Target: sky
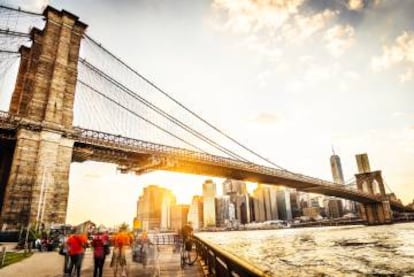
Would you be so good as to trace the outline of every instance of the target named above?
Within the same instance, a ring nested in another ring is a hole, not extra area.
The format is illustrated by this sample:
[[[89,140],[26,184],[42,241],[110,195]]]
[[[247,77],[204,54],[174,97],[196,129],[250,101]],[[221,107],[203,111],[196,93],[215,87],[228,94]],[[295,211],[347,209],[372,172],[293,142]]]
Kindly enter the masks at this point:
[[[341,158],[345,179],[350,179],[357,172],[355,154],[368,153],[372,170],[381,170],[386,183],[406,204],[414,199],[414,55],[414,1],[404,0],[220,0],[208,1],[128,0],[118,1],[100,0],[66,1],[2,0],[26,9],[41,11],[47,4],[72,12],[88,25],[88,34],[174,97],[218,127],[276,163],[292,171],[332,181],[329,160],[333,148]],[[71,164],[68,222],[79,222],[90,218],[105,224],[114,224],[124,221],[130,222],[136,211],[136,201],[144,185],[157,184],[173,189],[181,203],[189,203],[192,194],[201,193],[201,185],[207,177],[157,172],[140,176],[117,173],[115,165],[87,162]],[[218,185],[224,180],[215,178]]]

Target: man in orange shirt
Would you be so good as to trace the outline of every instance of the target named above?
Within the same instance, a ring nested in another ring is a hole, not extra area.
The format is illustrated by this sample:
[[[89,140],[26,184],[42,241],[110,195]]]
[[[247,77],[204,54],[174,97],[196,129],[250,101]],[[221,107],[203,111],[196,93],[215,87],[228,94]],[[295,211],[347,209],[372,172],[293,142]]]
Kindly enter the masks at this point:
[[[125,254],[126,256],[126,248],[131,246],[132,239],[129,233],[123,228],[121,228],[118,233],[114,236],[113,241],[114,248],[113,253],[113,258],[111,262],[111,266],[115,266],[116,269],[118,267],[114,264],[116,263],[121,266],[121,273],[123,274],[125,273],[126,259]]]
[[[77,277],[80,277],[83,255],[84,257],[84,252],[87,245],[87,239],[86,235],[82,234],[72,234],[68,239],[67,241],[68,251],[70,258],[70,267],[69,272],[71,277],[72,276],[72,272],[74,267],[76,267],[77,275]]]

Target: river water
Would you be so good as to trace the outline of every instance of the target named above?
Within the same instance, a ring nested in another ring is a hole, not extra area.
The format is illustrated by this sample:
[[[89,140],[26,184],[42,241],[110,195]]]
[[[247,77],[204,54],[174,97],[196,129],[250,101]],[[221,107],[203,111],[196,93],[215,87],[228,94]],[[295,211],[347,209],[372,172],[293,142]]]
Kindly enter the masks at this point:
[[[197,234],[200,238],[205,239],[240,257],[275,276],[414,276],[414,223],[398,224],[368,227],[362,226],[331,227],[270,230],[219,232]]]

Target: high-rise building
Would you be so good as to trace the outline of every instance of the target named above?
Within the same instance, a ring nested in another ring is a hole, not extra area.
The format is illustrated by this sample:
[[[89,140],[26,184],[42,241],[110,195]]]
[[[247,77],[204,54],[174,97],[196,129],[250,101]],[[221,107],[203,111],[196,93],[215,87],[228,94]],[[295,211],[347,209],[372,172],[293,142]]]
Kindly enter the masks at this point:
[[[290,191],[285,189],[281,189],[277,191],[277,202],[279,219],[284,220],[292,220],[292,213],[290,199]]]
[[[232,201],[232,203],[235,208],[235,219],[237,219],[238,223],[243,224],[251,223],[250,222],[251,215],[250,212],[250,205],[249,196],[246,192],[245,194],[241,194],[236,196],[234,204]]]
[[[301,212],[299,204],[299,199],[298,194],[295,189],[290,189],[290,200],[292,215],[293,218],[299,217],[301,216]]]
[[[343,216],[343,204],[341,200],[333,197],[332,197],[324,200],[324,206],[326,214],[327,217],[332,218],[338,218]]]
[[[242,195],[247,193],[246,184],[245,182],[237,180],[227,179],[223,182],[223,195],[229,195],[234,193],[234,194],[238,195]]]
[[[235,222],[235,207],[233,203],[232,203],[229,195],[224,195],[216,198],[216,225],[220,227],[231,227]]]
[[[188,216],[188,222],[191,222],[194,229],[195,230],[197,230],[203,227],[203,199],[201,196],[195,195],[197,196],[193,196],[191,205],[190,206]]]
[[[203,184],[203,221],[204,227],[215,227],[216,225],[216,210],[215,206],[216,188],[216,184],[211,180],[206,180]]]
[[[341,163],[340,158],[339,156],[334,153],[333,154],[330,158],[331,172],[332,172],[333,180],[335,183],[343,185],[344,184],[344,180]]]
[[[259,184],[257,188],[253,191],[254,205],[254,213],[255,222],[262,222],[270,220],[274,220],[279,218],[278,211],[277,198],[276,193],[279,187],[274,186],[270,186]]]
[[[171,207],[175,205],[176,201],[175,197],[171,191],[167,190],[166,189],[163,193],[162,197],[161,212],[161,219],[160,230],[165,231],[170,230],[172,229],[171,216]]]
[[[174,230],[181,230],[184,225],[187,224],[187,221],[189,209],[189,205],[179,204],[171,207],[171,229]]]
[[[163,227],[168,227],[168,220],[166,215],[163,215],[163,213],[168,212],[169,208],[167,207],[167,203],[175,204],[175,198],[172,193],[168,190],[164,188],[159,187],[155,185],[151,185],[144,188],[143,195],[139,197],[137,208],[137,219],[141,221],[143,230],[160,229],[163,223]],[[171,200],[167,202],[166,198],[171,198]]]
[[[251,220],[249,195],[248,195],[245,182],[230,179],[226,179],[223,183],[223,195],[227,195],[230,196],[230,202],[234,205],[235,209],[235,218],[238,223],[245,224],[250,222]]]
[[[341,162],[339,156],[334,153],[333,154],[330,158],[331,169],[333,178],[333,181],[338,184],[345,185],[345,183],[342,170]],[[349,211],[347,212],[353,211],[353,207],[356,205],[350,200],[342,199],[342,204],[343,210]],[[365,157],[361,158],[357,158],[357,162],[359,159],[361,162],[361,167],[366,168],[367,164],[369,169],[369,163],[366,156],[366,160],[365,162]],[[333,199],[331,198],[327,198],[327,200]],[[328,209],[325,209],[327,213],[328,213]]]

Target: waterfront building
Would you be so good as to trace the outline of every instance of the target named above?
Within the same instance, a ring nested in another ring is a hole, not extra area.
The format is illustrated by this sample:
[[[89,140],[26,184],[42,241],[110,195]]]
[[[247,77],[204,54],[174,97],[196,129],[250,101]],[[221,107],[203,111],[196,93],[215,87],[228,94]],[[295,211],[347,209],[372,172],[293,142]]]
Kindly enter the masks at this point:
[[[245,194],[237,195],[235,199],[234,205],[235,209],[235,217],[240,224],[245,224],[250,223],[250,217],[251,219],[250,210],[250,205],[249,196],[246,192]]]
[[[204,227],[215,227],[216,225],[216,210],[215,206],[216,188],[216,184],[211,180],[206,180],[203,184],[203,221]]]
[[[235,219],[238,223],[243,224],[249,223],[251,221],[250,206],[249,196],[246,187],[246,183],[238,180],[226,179],[223,183],[223,195],[227,195],[230,196],[230,202],[234,205],[235,209]]]
[[[242,181],[230,179],[226,179],[223,183],[223,195],[232,195],[230,194],[240,195],[247,194],[247,192],[246,183]]]
[[[290,200],[290,191],[286,189],[281,189],[277,191],[277,201],[278,215],[278,219],[285,220],[292,220],[292,212]]]
[[[305,207],[307,208],[303,208],[303,215],[313,219],[316,219],[320,217],[320,208],[318,207]]]
[[[216,225],[219,227],[230,227],[237,222],[235,222],[235,206],[231,201],[231,199],[229,195],[224,195],[216,198]]]
[[[161,223],[163,220],[163,227],[168,226],[168,220],[166,219],[166,215],[163,215],[163,212],[168,212],[169,208],[166,207],[167,203],[175,203],[175,198],[171,191],[164,188],[159,187],[155,185],[151,185],[144,188],[143,195],[139,197],[139,200],[137,206],[138,209],[137,214],[137,219],[141,221],[143,230],[161,229]],[[170,201],[163,200],[166,198],[171,198]]]
[[[327,217],[332,218],[338,218],[343,216],[343,208],[341,199],[338,199],[334,197],[331,197],[324,200],[324,206],[326,214]]]
[[[190,206],[187,220],[192,223],[192,227],[193,227],[195,231],[203,227],[203,199],[201,196],[195,195],[197,196],[193,196],[191,205]]]
[[[301,216],[301,210],[299,204],[299,197],[297,191],[294,189],[290,189],[290,202],[292,214],[293,219]]]
[[[176,201],[175,197],[171,191],[167,190],[165,190],[162,195],[161,214],[161,219],[160,230],[165,231],[170,230],[172,229],[171,214],[171,207],[175,205]]]
[[[189,209],[189,205],[182,204],[178,204],[171,207],[171,229],[174,230],[181,230],[183,226],[187,224],[188,213]]]
[[[254,205],[254,214],[255,222],[262,222],[270,220],[275,220],[279,218],[278,214],[277,197],[275,197],[278,187],[274,186],[270,186],[259,184],[257,188],[253,191]]]

